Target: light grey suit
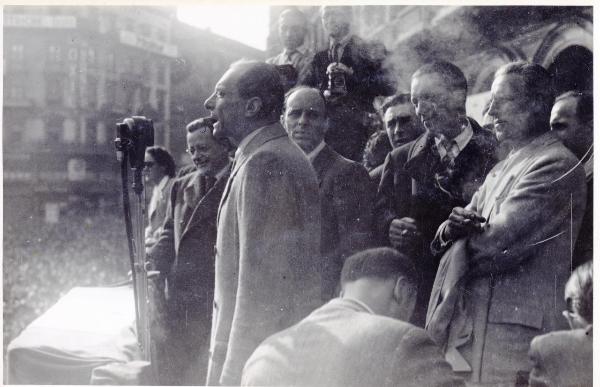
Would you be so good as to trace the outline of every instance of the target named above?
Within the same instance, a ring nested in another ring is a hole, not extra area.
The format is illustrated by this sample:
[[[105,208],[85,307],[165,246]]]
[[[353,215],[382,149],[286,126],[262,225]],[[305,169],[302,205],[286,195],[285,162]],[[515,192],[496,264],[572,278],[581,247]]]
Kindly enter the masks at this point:
[[[337,298],[318,309],[296,325],[272,336],[263,342],[252,355],[246,364],[241,385],[290,386],[382,386],[463,386],[463,382],[452,375],[451,367],[443,358],[442,352],[429,338],[423,329],[402,321],[383,316],[373,314],[363,304],[352,299]]]
[[[318,265],[320,233],[320,207],[318,183],[311,165],[300,149],[293,144],[280,124],[276,123],[259,129],[257,133],[244,147],[240,148],[222,198],[218,217],[215,271],[215,296],[211,337],[211,360],[209,364],[208,384],[239,385],[243,365],[260,342],[270,335],[294,324],[320,304],[321,286]]]
[[[459,248],[450,249],[440,264],[429,305],[427,327],[435,336],[445,328],[448,336],[447,356],[460,354],[471,368],[470,381],[490,383],[514,383],[517,373],[529,372],[527,353],[532,337],[566,326],[560,312],[565,309],[562,292],[570,273],[570,257],[573,242],[576,238],[585,206],[585,175],[575,156],[549,132],[536,138],[495,166],[466,208],[475,211],[489,221],[482,232],[461,241]],[[461,271],[463,276],[457,283],[459,293],[457,309],[449,308],[450,313],[437,313],[435,309],[444,306],[444,297],[453,296],[452,292],[440,291],[445,274],[457,276]],[[439,247],[439,236],[447,223],[442,223],[433,246]],[[446,260],[450,260],[450,266],[443,270]]]

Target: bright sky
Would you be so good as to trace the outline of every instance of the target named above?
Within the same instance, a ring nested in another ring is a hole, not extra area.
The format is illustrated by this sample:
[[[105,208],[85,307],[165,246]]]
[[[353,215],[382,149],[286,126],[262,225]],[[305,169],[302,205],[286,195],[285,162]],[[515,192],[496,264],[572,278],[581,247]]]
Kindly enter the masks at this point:
[[[262,50],[266,50],[266,43],[269,27],[269,6],[259,5],[195,5],[191,6],[181,6],[177,7],[177,15],[180,21],[202,28],[208,28],[214,33],[239,41],[245,44]]]

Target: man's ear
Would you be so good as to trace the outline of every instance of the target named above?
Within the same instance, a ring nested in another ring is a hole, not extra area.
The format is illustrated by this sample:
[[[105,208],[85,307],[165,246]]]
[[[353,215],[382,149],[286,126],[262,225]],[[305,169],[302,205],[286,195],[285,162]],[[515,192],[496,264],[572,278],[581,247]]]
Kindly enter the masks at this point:
[[[259,113],[262,108],[263,103],[260,97],[252,97],[246,101],[245,112],[245,117],[254,117]]]

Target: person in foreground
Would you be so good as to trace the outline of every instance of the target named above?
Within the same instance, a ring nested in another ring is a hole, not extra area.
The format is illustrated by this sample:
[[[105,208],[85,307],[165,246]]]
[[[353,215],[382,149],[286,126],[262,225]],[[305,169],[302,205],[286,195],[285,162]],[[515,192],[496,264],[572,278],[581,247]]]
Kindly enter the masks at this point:
[[[392,248],[383,247],[370,249],[354,254],[345,261],[341,276],[342,290],[341,297],[332,300],[292,327],[270,337],[259,346],[246,363],[242,378],[242,385],[360,386],[465,386],[461,380],[454,377],[440,350],[429,338],[424,330],[407,322],[414,311],[417,287],[416,271],[410,259]]]
[[[275,66],[255,61],[242,61],[232,64],[216,85],[215,92],[205,102],[206,107],[218,121],[214,125],[214,136],[227,137],[237,148],[230,177],[226,185],[217,216],[217,232],[215,258],[215,285],[210,359],[207,381],[209,385],[239,385],[244,364],[254,349],[267,337],[298,322],[320,303],[321,282],[317,266],[319,253],[321,215],[317,177],[309,161],[303,153],[290,139],[279,121],[283,106],[284,94],[282,82]]]
[[[593,366],[593,337],[592,333],[593,315],[593,261],[589,261],[577,267],[567,282],[565,289],[565,300],[568,308],[563,313],[569,324],[571,330],[556,331],[536,337],[532,340],[529,352],[529,357],[533,365],[529,378],[529,383],[531,387],[560,386],[592,386]]]
[[[492,169],[466,208],[456,207],[438,230],[431,247],[444,252],[433,287],[427,315],[426,329],[437,344],[445,348],[446,357],[457,372],[462,372],[472,383],[499,384],[512,384],[526,378],[529,370],[527,354],[530,340],[537,335],[558,329],[565,324],[560,314],[564,307],[557,293],[569,278],[572,241],[576,240],[585,205],[585,174],[577,159],[549,130],[549,120],[553,99],[550,74],[540,65],[527,62],[510,62],[496,71],[491,90],[492,100],[488,113],[494,120],[494,130],[499,141],[509,145],[510,154]]]

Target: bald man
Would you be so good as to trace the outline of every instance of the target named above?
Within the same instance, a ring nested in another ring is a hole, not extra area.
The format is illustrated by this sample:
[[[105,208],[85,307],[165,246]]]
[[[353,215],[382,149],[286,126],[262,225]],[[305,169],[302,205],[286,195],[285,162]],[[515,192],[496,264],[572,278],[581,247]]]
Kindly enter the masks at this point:
[[[322,299],[326,301],[336,296],[336,291],[342,266],[346,258],[351,254],[364,248],[372,237],[370,232],[372,207],[374,193],[372,189],[368,173],[361,164],[344,158],[323,141],[327,130],[325,101],[318,89],[304,86],[299,86],[289,91],[286,95],[284,116],[284,125],[290,137],[306,154],[316,172],[321,200],[322,227],[321,238],[321,253],[322,259],[320,266],[322,277]]]

